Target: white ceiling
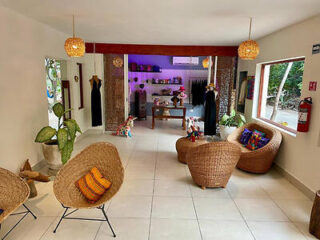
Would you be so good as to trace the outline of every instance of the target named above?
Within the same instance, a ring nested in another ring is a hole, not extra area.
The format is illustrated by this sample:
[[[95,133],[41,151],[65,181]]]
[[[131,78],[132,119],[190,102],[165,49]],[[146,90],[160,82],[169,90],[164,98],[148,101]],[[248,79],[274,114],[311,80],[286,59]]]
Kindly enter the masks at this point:
[[[236,45],[248,37],[249,16],[253,16],[253,32],[252,37],[256,39],[320,13],[320,0],[0,0],[0,5],[10,8],[68,34],[72,35],[72,14],[76,15],[76,35],[87,41],[114,43],[161,44],[194,45]]]

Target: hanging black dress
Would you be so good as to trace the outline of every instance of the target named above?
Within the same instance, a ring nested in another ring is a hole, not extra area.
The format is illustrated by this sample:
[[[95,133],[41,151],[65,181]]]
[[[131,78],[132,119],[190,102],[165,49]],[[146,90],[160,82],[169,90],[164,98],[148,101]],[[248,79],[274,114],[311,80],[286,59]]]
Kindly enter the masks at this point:
[[[91,107],[92,125],[93,127],[102,125],[101,105],[101,95],[100,93],[101,81],[100,79],[98,84],[97,81],[93,80],[92,80],[93,82],[91,94]]]
[[[206,93],[205,110],[205,116],[204,131],[204,135],[215,135],[216,133],[216,106],[215,95],[214,91],[209,91]]]

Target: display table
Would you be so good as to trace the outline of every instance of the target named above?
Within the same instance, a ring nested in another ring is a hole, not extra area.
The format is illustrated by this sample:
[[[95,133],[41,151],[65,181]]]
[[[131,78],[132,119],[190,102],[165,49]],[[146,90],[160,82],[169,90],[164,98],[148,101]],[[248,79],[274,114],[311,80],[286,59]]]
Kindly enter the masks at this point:
[[[172,106],[155,106],[155,104],[152,108],[152,129],[154,129],[155,125],[155,119],[164,119],[162,118],[169,119],[182,119],[182,124],[183,130],[186,130],[186,118],[185,120],[186,114],[186,107],[182,106],[176,106],[178,107]],[[171,110],[181,110],[183,111],[183,115],[178,116],[176,115],[164,116],[163,114],[159,115],[155,115],[156,109],[162,109],[160,110],[166,109],[164,108]]]
[[[206,138],[196,140],[195,142],[190,141],[188,138],[184,137],[180,138],[179,138],[176,143],[176,147],[178,158],[179,161],[186,164],[187,163],[186,158],[186,154],[187,152],[190,148],[198,146],[209,142],[205,139]]]

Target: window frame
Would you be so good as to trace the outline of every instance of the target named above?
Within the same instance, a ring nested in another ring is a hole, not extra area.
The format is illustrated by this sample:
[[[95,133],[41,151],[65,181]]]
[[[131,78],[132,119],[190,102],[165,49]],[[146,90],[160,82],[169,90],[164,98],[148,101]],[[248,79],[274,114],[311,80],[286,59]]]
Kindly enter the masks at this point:
[[[305,57],[298,57],[300,58],[296,58],[283,60],[268,62],[261,64],[260,79],[259,89],[258,104],[257,115],[257,119],[261,120],[277,127],[284,130],[294,134],[297,134],[297,130],[285,126],[266,118],[262,117],[261,118],[261,113],[263,97],[264,79],[265,71],[265,67],[267,66],[284,63],[292,62],[305,61]]]

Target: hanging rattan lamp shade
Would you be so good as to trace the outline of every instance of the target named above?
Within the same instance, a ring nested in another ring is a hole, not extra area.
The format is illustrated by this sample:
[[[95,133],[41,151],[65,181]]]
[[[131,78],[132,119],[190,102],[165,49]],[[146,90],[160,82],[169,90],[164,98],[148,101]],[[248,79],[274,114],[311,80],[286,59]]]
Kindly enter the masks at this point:
[[[64,47],[66,52],[68,56],[73,57],[80,57],[84,55],[85,51],[85,45],[84,41],[80,38],[74,37],[70,38],[68,38],[65,42],[65,43]]]
[[[209,66],[209,59],[207,56],[204,60],[203,58],[202,64],[203,68],[208,68]]]
[[[253,60],[258,56],[259,52],[260,51],[259,46],[257,42],[253,40],[249,40],[242,42],[239,46],[238,50],[238,54],[241,59],[246,60]]]
[[[72,27],[73,31],[73,37],[69,38],[65,41],[64,47],[66,52],[68,56],[73,57],[80,57],[84,55],[85,51],[85,44],[83,40],[81,38],[75,37],[74,16],[73,15],[73,23]]]
[[[255,60],[258,55],[260,50],[257,42],[253,40],[251,40],[251,32],[252,22],[252,18],[250,18],[249,33],[249,40],[242,42],[239,46],[238,51],[238,55],[241,59],[246,60]]]

